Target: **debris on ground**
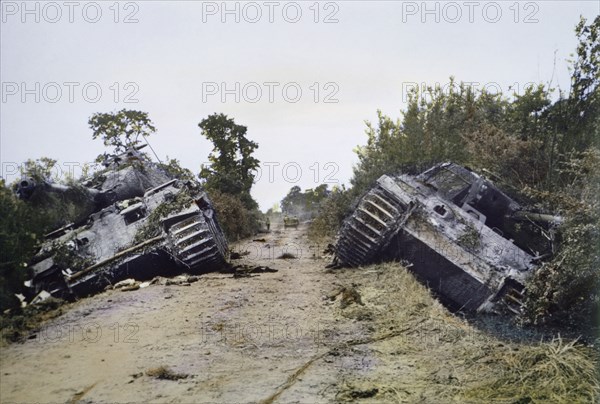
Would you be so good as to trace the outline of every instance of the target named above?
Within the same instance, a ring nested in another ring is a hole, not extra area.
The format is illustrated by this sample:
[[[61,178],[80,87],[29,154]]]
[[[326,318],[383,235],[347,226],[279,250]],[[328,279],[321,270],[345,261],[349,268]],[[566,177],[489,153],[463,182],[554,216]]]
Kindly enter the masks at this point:
[[[331,301],[336,300],[340,295],[340,307],[343,309],[349,306],[354,303],[359,305],[364,306],[361,296],[357,289],[358,285],[352,283],[352,286],[343,286],[336,289],[325,297]]]
[[[165,283],[166,286],[178,285],[181,286],[188,286],[192,283],[196,282],[200,279],[199,278],[198,276],[180,275],[171,279],[167,279]]]
[[[190,376],[186,374],[177,373],[165,366],[161,366],[159,367],[150,369],[146,371],[146,375],[157,379],[164,380],[175,380],[184,379]]]
[[[132,291],[140,289],[140,283],[136,283],[134,284],[129,286],[125,286],[121,288],[121,291]]]
[[[129,287],[134,285],[138,283],[135,279],[131,278],[117,282],[113,287],[115,289],[117,289],[125,287]]]
[[[31,304],[33,305],[38,304],[47,300],[52,297],[50,293],[49,293],[44,290],[42,290],[34,297],[30,303]]]
[[[234,278],[238,278],[259,276],[255,274],[264,273],[274,273],[278,272],[278,270],[265,266],[256,266],[252,267],[247,265],[239,265],[232,268]]]
[[[243,258],[243,257],[248,255],[251,253],[248,251],[245,251],[241,252],[231,252],[230,256],[230,260],[235,260]]]

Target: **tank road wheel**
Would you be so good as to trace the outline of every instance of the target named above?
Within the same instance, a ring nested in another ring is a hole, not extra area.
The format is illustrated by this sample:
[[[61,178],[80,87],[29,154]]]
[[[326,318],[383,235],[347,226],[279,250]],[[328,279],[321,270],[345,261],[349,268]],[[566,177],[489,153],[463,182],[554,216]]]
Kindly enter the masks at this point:
[[[344,221],[340,230],[335,250],[338,265],[355,267],[372,263],[375,259],[377,254],[385,247],[399,230],[410,213],[410,208],[401,203],[382,187],[377,186],[363,196],[353,214]]]
[[[171,226],[169,230],[169,238],[171,239],[172,253],[192,271],[216,269],[222,267],[226,262],[225,257],[227,249],[226,243],[223,235],[210,219],[205,219],[203,215],[199,213],[177,223]]]
[[[520,283],[514,280],[510,279],[506,279],[504,285],[498,293],[498,296],[500,296],[502,301],[507,309],[514,314],[520,315],[523,311],[524,305],[524,295],[525,287]]]

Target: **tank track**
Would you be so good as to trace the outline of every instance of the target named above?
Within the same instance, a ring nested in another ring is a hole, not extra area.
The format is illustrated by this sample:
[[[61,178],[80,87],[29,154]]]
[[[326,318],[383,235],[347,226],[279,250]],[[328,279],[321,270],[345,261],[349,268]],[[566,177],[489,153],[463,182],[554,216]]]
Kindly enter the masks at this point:
[[[171,240],[172,252],[176,258],[191,270],[207,270],[220,267],[224,265],[226,261],[225,257],[227,249],[225,240],[221,238],[221,234],[213,220],[204,218],[203,214],[198,214],[181,221],[171,226],[169,230],[169,237]]]
[[[404,205],[382,187],[378,185],[363,196],[353,214],[344,221],[336,246],[337,263],[346,266],[356,267],[374,262],[377,253],[384,249],[396,233],[401,230],[403,223],[410,214],[411,208]]]

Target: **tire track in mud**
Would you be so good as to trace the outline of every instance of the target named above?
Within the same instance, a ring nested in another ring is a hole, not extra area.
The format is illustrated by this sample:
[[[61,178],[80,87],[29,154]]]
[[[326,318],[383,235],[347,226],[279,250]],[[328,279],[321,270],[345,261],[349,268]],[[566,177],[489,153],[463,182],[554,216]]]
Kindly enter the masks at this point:
[[[331,354],[341,349],[346,349],[353,346],[370,344],[386,340],[397,337],[412,329],[412,326],[383,336],[367,338],[363,340],[351,340],[347,342],[340,343],[332,349],[327,351],[312,358],[310,360],[288,377],[286,383],[273,394],[259,402],[262,404],[271,404],[287,390],[293,386],[298,380],[300,375],[302,375],[312,364],[326,356]]]

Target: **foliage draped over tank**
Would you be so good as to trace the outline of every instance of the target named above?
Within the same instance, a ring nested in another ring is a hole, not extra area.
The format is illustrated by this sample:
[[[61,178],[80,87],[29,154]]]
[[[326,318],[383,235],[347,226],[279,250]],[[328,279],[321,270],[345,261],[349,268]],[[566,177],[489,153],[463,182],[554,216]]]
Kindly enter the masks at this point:
[[[529,87],[521,94],[506,95],[474,91],[472,87],[451,80],[448,92],[436,87],[412,92],[400,119],[394,120],[378,111],[378,122],[366,124],[367,144],[355,149],[358,159],[351,182],[352,187],[343,198],[330,198],[325,205],[324,213],[314,221],[321,226],[316,233],[333,235],[342,221],[326,222],[323,215],[342,217],[349,211],[349,204],[367,190],[381,174],[400,172],[416,173],[444,161],[453,161],[486,173],[507,192],[531,208],[539,208],[565,217],[566,223],[560,228],[562,241],[554,259],[537,272],[528,288],[527,317],[533,321],[556,319],[587,323],[600,303],[600,233],[600,218],[598,201],[600,132],[600,15],[591,23],[582,18],[574,30],[579,41],[571,66],[571,86],[568,94],[544,84]],[[328,222],[333,228],[323,227]]]

